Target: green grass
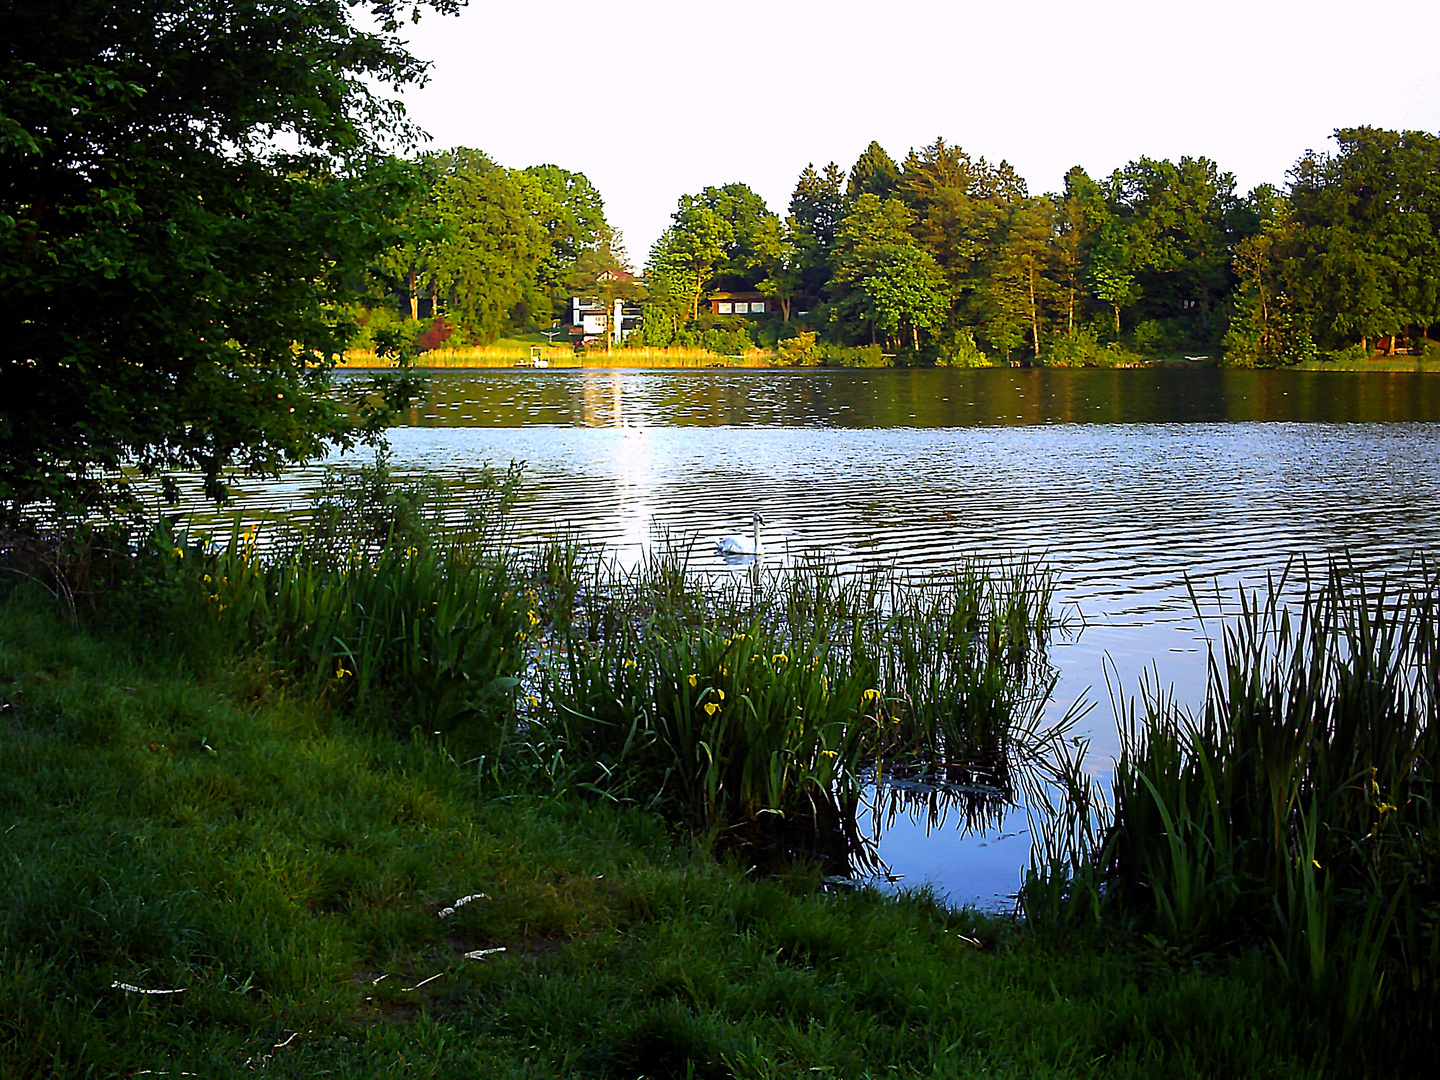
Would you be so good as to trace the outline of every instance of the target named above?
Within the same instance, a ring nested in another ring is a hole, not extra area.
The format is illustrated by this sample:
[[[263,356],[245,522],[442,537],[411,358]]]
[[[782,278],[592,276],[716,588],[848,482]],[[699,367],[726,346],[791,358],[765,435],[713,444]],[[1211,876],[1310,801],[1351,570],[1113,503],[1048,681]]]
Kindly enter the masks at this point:
[[[1318,359],[1306,361],[1296,366],[1296,370],[1325,371],[1419,372],[1433,373],[1440,372],[1440,359],[1401,355],[1391,356],[1378,355],[1369,358],[1336,357],[1328,359]]]
[[[499,1077],[1333,1076],[1323,1033],[1274,993],[1261,960],[1177,957],[1160,949],[1121,950],[1084,934],[1058,940],[938,905],[923,895],[823,894],[805,869],[761,881],[645,812],[608,802],[533,797],[486,782],[439,744],[354,724],[246,658],[197,669],[182,644],[121,627],[107,637],[74,628],[36,588],[0,596],[0,803],[4,825],[0,890],[0,1076],[137,1076],[146,1070],[214,1076]],[[474,893],[486,894],[441,919],[437,913]],[[183,994],[134,995],[115,983]],[[477,961],[464,953],[502,948]]]

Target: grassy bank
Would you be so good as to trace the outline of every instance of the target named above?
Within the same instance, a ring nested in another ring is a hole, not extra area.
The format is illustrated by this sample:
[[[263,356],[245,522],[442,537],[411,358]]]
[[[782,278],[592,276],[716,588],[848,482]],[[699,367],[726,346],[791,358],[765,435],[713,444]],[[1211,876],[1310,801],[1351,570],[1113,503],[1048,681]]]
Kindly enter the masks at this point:
[[[1262,961],[1181,956],[1162,948],[1115,949],[1098,936],[1025,934],[1011,923],[945,910],[921,895],[889,900],[867,890],[825,894],[810,870],[760,880],[648,811],[574,795],[540,796],[544,779],[516,774],[501,788],[434,740],[354,722],[252,658],[198,666],[190,644],[133,621],[109,634],[78,631],[40,590],[27,586],[0,596],[0,783],[5,805],[0,923],[0,1074],[18,1077],[180,1075],[512,1077],[1067,1076],[1317,1076],[1349,1071],[1329,1059],[1324,1033],[1276,994]]]
[[[1297,364],[1295,370],[1326,371],[1418,372],[1433,373],[1440,372],[1440,360],[1416,356],[1386,356],[1379,355],[1368,358],[1338,357],[1310,360]]]
[[[35,533],[6,535],[0,610],[0,853],[0,1076],[236,1075],[262,1066],[277,1076],[587,1076],[1377,1076],[1402,1074],[1429,1052],[1440,950],[1433,787],[1437,656],[1433,574],[1406,591],[1371,592],[1354,576],[1333,576],[1289,617],[1272,596],[1233,629],[1203,719],[1190,719],[1157,698],[1129,717],[1112,807],[1078,766],[1083,747],[1038,720],[1053,685],[1050,575],[1034,563],[971,563],[929,578],[819,564],[707,578],[671,548],[627,571],[566,546],[515,551],[504,537],[520,474],[491,472],[465,521],[445,521],[439,484],[395,480],[383,458],[327,481],[304,532],[200,538],[158,528],[143,542],[49,546]],[[857,796],[876,771],[926,782],[976,820],[1023,789],[1056,803],[1035,821],[1042,848],[1015,917],[949,910],[924,893],[886,896],[858,884],[868,856],[853,827]]]

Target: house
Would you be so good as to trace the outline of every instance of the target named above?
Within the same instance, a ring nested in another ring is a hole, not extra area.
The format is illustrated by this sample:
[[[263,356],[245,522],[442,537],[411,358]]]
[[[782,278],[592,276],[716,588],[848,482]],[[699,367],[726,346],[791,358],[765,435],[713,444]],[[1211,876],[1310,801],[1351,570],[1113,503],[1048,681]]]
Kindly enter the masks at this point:
[[[602,299],[573,296],[571,300],[570,334],[574,339],[587,341],[609,337],[612,342],[622,342],[642,323],[642,312],[639,306],[617,297],[608,309]]]
[[[718,315],[729,315],[733,314],[756,315],[779,311],[780,305],[778,299],[756,292],[716,292],[709,297],[712,313]]]

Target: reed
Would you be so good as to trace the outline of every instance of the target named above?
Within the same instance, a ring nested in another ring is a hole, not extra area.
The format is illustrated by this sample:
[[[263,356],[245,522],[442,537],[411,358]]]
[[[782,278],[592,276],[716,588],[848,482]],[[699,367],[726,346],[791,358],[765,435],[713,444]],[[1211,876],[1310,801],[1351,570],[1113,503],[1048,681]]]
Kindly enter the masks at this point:
[[[1037,724],[1055,679],[1044,654],[1052,627],[1050,578],[1035,562],[970,562],[944,575],[912,575],[886,569],[850,570],[822,558],[734,574],[699,570],[681,545],[664,542],[640,565],[627,569],[566,543],[520,549],[507,542],[503,523],[519,474],[491,471],[465,521],[447,520],[444,493],[432,482],[396,477],[382,454],[373,465],[328,479],[303,526],[262,539],[236,526],[219,542],[157,530],[149,550],[153,592],[170,598],[175,635],[195,649],[245,657],[272,680],[337,714],[403,733],[437,737],[496,789],[526,783],[642,804],[759,862],[818,860],[839,873],[861,858],[855,812],[863,788],[892,776],[956,794],[970,806],[992,810],[1016,797],[1017,772],[1049,737]]]
[[[1299,600],[1286,604],[1289,578],[1272,579],[1265,591],[1243,597],[1239,616],[1224,632],[1222,650],[1212,654],[1207,704],[1197,716],[1180,709],[1151,683],[1122,710],[1122,752],[1114,773],[1113,818],[1103,832],[1080,835],[1068,872],[1072,883],[1088,881],[1093,900],[1087,911],[1189,948],[1210,950],[1260,945],[1272,954],[1289,983],[1351,1032],[1378,1015],[1404,1018],[1407,1031],[1432,1031],[1440,979],[1440,827],[1435,805],[1435,766],[1440,754],[1439,580],[1432,566],[1421,565],[1405,578],[1373,581],[1338,561],[1314,575],[1298,566]],[[1031,912],[1042,919],[1056,915],[1043,901],[1066,891],[1054,882],[1067,868],[1039,868]]]
[[[918,578],[887,570],[846,571],[831,562],[814,561],[781,570],[754,569],[744,577],[707,576],[690,569],[684,553],[671,547],[629,570],[570,557],[549,559],[544,620],[551,631],[538,674],[537,715],[527,733],[536,757],[552,762],[569,753],[573,785],[664,808],[680,820],[762,856],[819,858],[835,868],[857,855],[853,816],[861,789],[889,769],[973,792],[979,774],[1004,798],[1014,793],[1007,760],[1018,754],[1054,681],[1042,653],[1051,628],[1049,576],[1035,564],[968,564],[949,576]]]
[[[719,354],[706,349],[682,348],[617,347],[612,349],[590,348],[578,353],[570,346],[542,346],[538,354],[531,353],[528,345],[517,343],[454,349],[429,350],[413,360],[413,366],[420,369],[507,368],[524,365],[536,354],[552,368],[674,368],[761,367],[776,366],[774,350],[753,349],[734,355]],[[374,352],[348,351],[338,366],[343,369],[385,369],[397,366],[394,357],[378,356]]]

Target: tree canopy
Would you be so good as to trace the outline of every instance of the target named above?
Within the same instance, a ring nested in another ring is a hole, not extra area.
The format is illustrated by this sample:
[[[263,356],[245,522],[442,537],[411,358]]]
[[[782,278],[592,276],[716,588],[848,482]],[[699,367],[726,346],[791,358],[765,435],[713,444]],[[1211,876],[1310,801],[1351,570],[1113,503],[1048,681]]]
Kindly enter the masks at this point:
[[[0,507],[11,513],[35,504],[76,508],[113,502],[123,491],[116,470],[199,469],[212,496],[223,496],[225,471],[232,464],[267,472],[357,437],[357,420],[327,397],[324,373],[349,336],[346,302],[367,288],[367,274],[397,238],[389,212],[414,189],[415,172],[388,152],[413,143],[417,134],[390,93],[423,82],[426,66],[407,52],[399,36],[401,20],[426,8],[453,13],[461,0],[364,0],[367,27],[352,19],[352,5],[334,0],[73,0],[64,4],[9,4],[0,9],[0,441]]]

